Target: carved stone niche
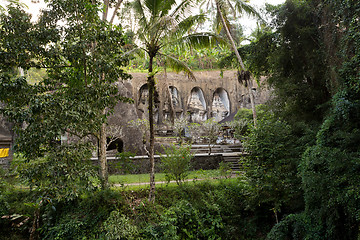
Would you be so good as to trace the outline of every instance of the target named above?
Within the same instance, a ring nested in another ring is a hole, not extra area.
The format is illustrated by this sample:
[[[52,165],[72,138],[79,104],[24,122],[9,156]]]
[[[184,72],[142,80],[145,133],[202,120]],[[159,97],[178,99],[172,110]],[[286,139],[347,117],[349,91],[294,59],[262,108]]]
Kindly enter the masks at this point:
[[[230,103],[228,95],[226,91],[223,88],[219,88],[214,92],[212,104],[212,108],[211,117],[213,118],[218,122],[230,115]]]
[[[171,102],[174,109],[175,115],[176,119],[177,118],[181,117],[183,112],[183,108],[179,92],[177,88],[173,86],[169,86],[169,93],[171,96]],[[171,105],[167,97],[165,104],[164,105],[164,116],[165,120],[170,120],[171,116]]]
[[[143,119],[145,118],[148,119],[148,112],[149,114],[148,105],[149,107],[148,101],[149,93],[148,86],[147,84],[143,84],[139,90],[138,96],[139,96],[137,109],[140,113],[140,118]],[[154,119],[155,123],[158,123],[159,117],[159,95],[157,91],[155,89],[154,100]]]
[[[207,119],[207,115],[206,104],[203,92],[199,87],[196,87],[192,89],[191,94],[189,98],[188,105],[187,109],[189,114],[189,122],[194,122],[199,123],[203,122]]]

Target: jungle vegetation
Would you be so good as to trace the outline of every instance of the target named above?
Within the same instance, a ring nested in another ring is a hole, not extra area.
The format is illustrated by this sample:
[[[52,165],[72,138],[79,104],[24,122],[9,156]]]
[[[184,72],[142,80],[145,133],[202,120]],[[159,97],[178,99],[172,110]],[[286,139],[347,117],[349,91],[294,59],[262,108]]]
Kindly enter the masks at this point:
[[[264,11],[272,20],[267,24],[260,24],[247,44],[241,45],[241,29],[229,19],[227,23],[241,58],[252,77],[266,76],[273,93],[271,100],[258,108],[255,127],[250,110],[239,111],[235,118],[234,127],[248,154],[240,159],[243,167],[241,177],[180,184],[182,177],[178,177],[179,185],[132,190],[108,187],[106,173],[89,162],[95,142],[101,142],[101,129],[117,101],[132,101],[119,95],[113,81],[130,77],[126,69],[148,69],[150,81],[165,65],[178,71],[203,68],[240,69],[236,52],[227,46],[225,32],[216,30],[198,35],[196,29],[205,17],[205,13],[196,16],[187,11],[190,5],[199,6],[203,1],[175,1],[145,0],[127,1],[49,0],[47,8],[35,23],[18,0],[0,8],[0,88],[1,114],[13,123],[13,129],[17,137],[14,149],[16,155],[10,170],[0,170],[0,236],[4,239],[272,239],[276,240],[297,239],[336,239],[353,240],[360,239],[360,40],[360,2],[349,0],[288,0],[277,6],[267,5]],[[228,13],[237,10],[231,5],[223,4],[243,1],[208,1]],[[66,145],[58,143],[64,135],[74,136],[74,140]],[[189,40],[187,45],[168,44],[180,38]],[[125,8],[128,16],[137,13],[141,21],[122,15]],[[152,22],[147,19],[146,9],[155,14]],[[114,20],[117,14],[123,20],[118,25]],[[131,54],[141,47],[146,53]],[[119,10],[113,15],[109,15],[110,8]],[[166,161],[168,165],[180,161]],[[144,44],[139,44],[140,33]]]

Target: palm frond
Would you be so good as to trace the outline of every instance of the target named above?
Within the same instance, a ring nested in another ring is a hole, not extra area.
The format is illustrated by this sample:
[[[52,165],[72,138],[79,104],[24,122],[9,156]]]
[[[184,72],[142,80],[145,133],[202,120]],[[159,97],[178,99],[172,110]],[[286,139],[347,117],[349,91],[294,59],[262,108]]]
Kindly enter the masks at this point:
[[[217,34],[220,34],[221,31],[224,26],[222,25],[221,18],[218,11],[216,11],[215,25]],[[220,8],[220,11],[222,11],[222,13],[224,20],[226,24],[226,27],[229,29],[231,29],[231,25],[228,17],[227,17],[228,15],[225,8]]]
[[[229,7],[232,13],[235,18],[237,17],[236,14],[236,10],[232,4],[231,5],[230,0],[227,0],[227,4]]]
[[[170,33],[175,27],[177,24],[176,20],[172,18],[169,16],[164,16],[160,18],[156,24],[154,24],[154,28],[157,29],[158,29],[162,32],[166,33]]]
[[[172,30],[172,31],[174,34],[174,36],[178,38],[179,37],[183,36],[183,35],[188,33],[189,30],[197,23],[203,23],[206,19],[206,18],[205,14],[197,14],[199,15],[190,16],[186,18],[177,24]]]
[[[132,5],[132,6],[139,21],[139,25],[142,26],[147,26],[148,24],[148,23],[145,12],[144,11],[145,9],[141,1],[142,0],[135,0]]]
[[[139,48],[135,48],[126,52],[122,54],[122,57],[125,57],[130,55],[141,51],[146,51],[142,48],[138,47]]]
[[[173,56],[161,53],[159,54],[164,57],[169,65],[170,68],[177,72],[184,72],[190,79],[195,81],[196,80],[195,76],[188,65],[185,63],[174,57]]]
[[[184,0],[179,4],[178,5],[170,15],[172,17],[178,16],[181,15],[185,15],[183,14],[187,12],[187,11],[190,12],[191,7],[194,7],[192,6],[193,0]]]
[[[246,2],[242,0],[233,0],[235,3],[235,8],[237,12],[241,14],[241,15],[245,13],[246,14],[249,16],[254,17],[258,20],[262,22],[264,22],[263,18],[261,16],[255,8]]]
[[[159,15],[160,17],[169,16],[169,13],[172,8],[173,8],[174,4],[176,4],[176,0],[163,0],[162,3],[163,1],[161,8],[161,14]]]
[[[160,18],[164,16],[168,15],[174,4],[176,4],[176,0],[144,0],[144,5],[148,11],[150,16],[154,19]]]
[[[144,0],[144,5],[149,12],[150,16],[154,17],[158,17],[159,15],[159,8],[162,6],[160,5],[164,2],[161,0]]]
[[[225,39],[220,36],[213,33],[205,32],[201,32],[203,33],[196,33],[181,37],[175,41],[171,42],[171,45],[177,45],[180,49],[184,51],[187,49],[194,48],[198,49],[202,48],[206,48],[214,46],[217,44],[222,45],[227,45],[228,43]]]

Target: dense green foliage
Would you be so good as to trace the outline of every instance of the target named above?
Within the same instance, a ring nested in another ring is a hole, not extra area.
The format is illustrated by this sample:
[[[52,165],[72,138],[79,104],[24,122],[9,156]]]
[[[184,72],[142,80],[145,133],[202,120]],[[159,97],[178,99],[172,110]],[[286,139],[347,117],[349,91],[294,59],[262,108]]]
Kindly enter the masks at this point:
[[[120,76],[126,77],[120,67],[126,63],[121,56],[125,39],[120,29],[99,20],[98,12],[102,5],[93,5],[84,0],[69,5],[67,1],[51,1],[50,10],[44,13],[38,24],[30,23],[30,17],[17,6],[9,7],[1,13],[0,38],[0,97],[7,107],[2,109],[2,113],[15,123],[15,130],[18,136],[16,168],[15,175],[0,173],[0,235],[10,239],[34,238],[51,239],[266,239],[278,240],[293,239],[340,239],[351,240],[360,238],[360,120],[360,22],[360,5],[359,1],[313,0],[289,0],[279,6],[267,6],[267,11],[274,18],[271,27],[260,28],[253,36],[254,41],[238,49],[255,77],[266,75],[274,94],[271,101],[259,109],[257,127],[252,126],[250,110],[241,110],[235,117],[236,135],[242,140],[246,154],[241,160],[244,167],[244,176],[232,179],[224,179],[158,188],[156,202],[147,202],[148,188],[133,191],[121,190],[97,191],[98,178],[93,166],[82,159],[89,159],[91,148],[85,136],[95,135],[106,116],[102,110],[111,106],[121,98],[111,83]],[[174,179],[181,181],[188,166],[189,149],[173,148],[167,154],[175,157],[164,158]],[[27,75],[20,76],[22,71],[29,71],[33,67],[47,67],[47,76],[36,85],[27,84]],[[58,144],[60,137],[68,134],[75,136],[72,144]],[[231,54],[222,63],[230,65],[234,58]],[[55,22],[65,18],[68,23],[60,27]],[[24,184],[30,189],[21,189]]]
[[[157,200],[155,204],[151,204],[147,200],[149,190],[145,189],[134,191],[123,191],[111,190],[101,191],[85,194],[70,202],[57,202],[43,212],[39,235],[40,239],[116,239],[153,239],[257,239],[264,236],[271,227],[270,214],[262,214],[264,209],[260,207],[248,210],[248,189],[242,179],[229,179],[227,180],[217,180],[213,182],[199,182],[195,184],[182,184],[181,187],[177,186],[159,187],[157,191]],[[26,195],[21,194],[12,207],[12,211],[23,212],[26,205],[23,201]],[[21,228],[14,225],[12,228],[9,224],[6,228],[1,228],[1,234],[8,230],[9,236],[21,233]],[[26,239],[28,232],[24,230],[22,238],[19,234],[16,239]],[[28,222],[23,225],[24,229],[28,229],[32,223]],[[35,207],[29,206],[28,212],[32,211]]]
[[[342,58],[342,64],[338,69],[337,81],[342,86],[332,98],[330,111],[323,122],[316,138],[316,144],[308,148],[304,155],[301,167],[305,195],[304,196],[306,204],[305,214],[311,221],[312,232],[306,233],[306,237],[316,239],[355,239],[360,237],[360,198],[359,194],[360,186],[359,176],[357,173],[360,169],[359,152],[360,129],[359,114],[360,107],[359,89],[360,83],[359,60],[360,52],[359,47],[360,41],[358,37],[359,29],[360,3],[351,1],[339,3],[335,1],[329,1],[337,18],[341,23],[340,27],[346,30],[340,34],[342,46],[339,50]]]
[[[359,64],[359,3],[354,1],[304,1],[290,0],[278,7],[267,6],[274,19],[273,24],[275,31],[264,29],[256,34],[256,39],[248,46],[241,49],[255,75],[267,74],[270,86],[274,88],[275,95],[269,106],[273,116],[261,120],[256,128],[251,128],[244,145],[250,156],[244,160],[248,165],[247,175],[251,186],[255,186],[253,193],[258,203],[273,206],[274,212],[281,209],[281,215],[277,215],[279,222],[268,235],[268,239],[359,239],[360,222],[359,213],[360,202],[358,173],[360,165],[359,158]],[[225,62],[231,60],[231,55]]]
[[[253,190],[253,195],[254,205],[258,205],[265,204],[269,209],[275,213],[276,222],[278,220],[278,214],[285,214],[293,210],[301,209],[303,205],[302,201],[301,180],[297,172],[297,167],[301,158],[301,154],[305,146],[301,139],[298,139],[292,131],[290,126],[283,121],[277,119],[272,116],[259,119],[257,128],[251,128],[244,145],[245,150],[251,155],[242,159],[246,165],[246,174],[249,179],[249,183]]]
[[[138,231],[137,227],[131,224],[130,221],[126,216],[127,215],[122,214],[118,211],[113,211],[103,224],[103,227],[105,234],[106,239],[114,239],[112,240],[120,239],[130,239],[128,240],[136,239],[137,234],[138,236]]]
[[[84,0],[72,4],[62,1],[50,1],[48,10],[43,11],[37,23],[30,22],[30,15],[26,14],[19,5],[9,5],[8,10],[0,15],[0,59],[0,99],[3,104],[1,114],[14,124],[12,129],[16,135],[15,150],[17,154],[13,163],[14,170],[12,174],[20,179],[24,185],[30,187],[31,195],[27,201],[32,207],[33,213],[27,213],[33,221],[32,226],[27,226],[32,240],[37,237],[41,223],[57,202],[71,202],[86,192],[93,191],[99,185],[97,169],[90,161],[95,142],[98,137],[100,127],[106,120],[106,116],[118,101],[129,101],[119,95],[117,87],[113,83],[120,78],[128,77],[121,68],[127,60],[122,56],[125,38],[120,27],[113,26],[101,20],[98,15],[101,4]],[[30,84],[26,78],[31,67],[46,69],[46,75],[35,84]],[[23,212],[16,218],[17,224],[23,225],[30,219],[23,216]]]
[[[92,145],[89,141],[90,136],[98,137],[99,127],[105,120],[104,108],[113,108],[117,102],[125,99],[118,95],[118,88],[112,83],[120,77],[127,77],[120,67],[125,64],[125,59],[120,56],[125,40],[119,27],[112,26],[100,20],[98,16],[98,5],[91,4],[87,1],[79,1],[73,5],[68,5],[61,1],[52,1],[49,5],[49,9],[44,11],[37,24],[30,23],[30,17],[17,6],[9,6],[9,11],[1,15],[2,22],[1,26],[2,36],[0,44],[1,55],[4,59],[1,66],[1,76],[0,97],[5,106],[1,111],[14,125],[13,129],[17,136],[15,147],[15,151],[20,152],[25,160],[17,162],[20,177],[30,184],[33,189],[42,192],[42,197],[59,198],[76,197],[81,189],[92,188],[92,179],[96,176],[93,165],[83,161],[91,157]],[[20,67],[25,71],[32,67],[43,68],[47,69],[47,77],[35,85],[30,85],[25,77],[17,75],[15,70]],[[72,145],[59,145],[61,136],[72,137]],[[59,20],[66,21],[65,25],[59,27]],[[44,168],[48,171],[39,171]]]
[[[182,183],[188,174],[188,172],[190,169],[190,162],[194,155],[190,153],[191,145],[181,145],[177,146],[175,145],[171,145],[167,148],[164,148],[164,154],[160,154],[161,166],[163,172],[165,173],[166,179],[169,182],[174,179],[179,186]]]

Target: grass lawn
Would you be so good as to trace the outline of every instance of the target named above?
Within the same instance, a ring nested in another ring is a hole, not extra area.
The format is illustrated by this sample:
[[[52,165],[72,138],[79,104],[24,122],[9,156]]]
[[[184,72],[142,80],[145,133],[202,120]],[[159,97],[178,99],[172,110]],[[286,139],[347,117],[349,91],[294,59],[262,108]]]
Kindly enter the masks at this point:
[[[181,184],[183,187],[195,185],[198,183],[202,183],[206,182],[207,184],[216,185],[222,184],[237,183],[246,184],[246,180],[243,174],[239,173],[237,173],[237,177],[227,178],[228,179],[222,178],[215,178],[217,179],[211,178],[206,179],[202,177],[200,181],[198,177],[198,180],[194,179],[193,181],[186,181]],[[118,186],[120,185],[114,186],[112,188],[113,190],[126,191],[141,191],[145,190],[148,191],[150,187],[149,182],[149,176],[150,175],[146,174],[146,184],[136,185],[126,185],[128,183],[123,183],[124,185]],[[165,189],[180,187],[174,182],[172,182],[168,184],[166,183],[157,183],[156,186],[157,189],[162,188],[167,188]],[[154,179],[159,182],[160,180],[156,178]],[[113,184],[117,184],[119,183],[115,183]],[[191,178],[186,178],[189,179]]]
[[[126,175],[113,175],[109,176],[109,183],[114,184],[122,184],[141,183],[145,183],[149,182],[149,174],[130,174]],[[188,177],[187,175],[186,179],[209,179],[218,178],[222,176],[220,171],[218,170],[200,170],[196,171],[190,171]],[[166,181],[165,174],[163,173],[156,173],[155,176],[155,181],[157,182],[162,181]]]

